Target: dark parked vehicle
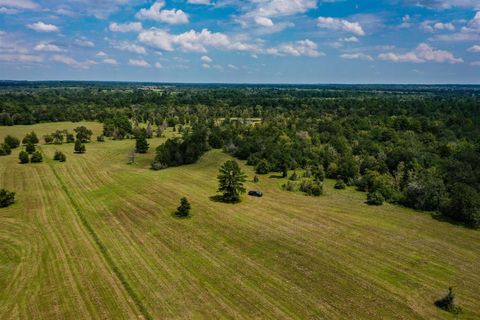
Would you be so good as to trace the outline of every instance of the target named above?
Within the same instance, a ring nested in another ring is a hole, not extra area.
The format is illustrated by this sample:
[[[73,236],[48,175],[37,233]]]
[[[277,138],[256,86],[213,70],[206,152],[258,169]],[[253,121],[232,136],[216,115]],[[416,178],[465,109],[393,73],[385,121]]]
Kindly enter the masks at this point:
[[[258,197],[262,197],[263,195],[263,193],[259,191],[250,191],[249,190],[248,195]]]

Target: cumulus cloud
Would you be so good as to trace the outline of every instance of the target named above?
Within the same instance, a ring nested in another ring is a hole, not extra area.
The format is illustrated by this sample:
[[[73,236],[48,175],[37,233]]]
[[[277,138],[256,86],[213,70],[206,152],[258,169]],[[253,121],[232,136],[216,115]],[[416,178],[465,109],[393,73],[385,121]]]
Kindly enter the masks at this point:
[[[470,52],[476,53],[480,53],[480,45],[475,45],[471,47],[467,50]]]
[[[112,41],[109,43],[113,46],[112,47],[119,50],[124,51],[140,54],[147,54],[146,49],[142,46],[132,43],[125,41],[115,42],[117,41]]]
[[[90,48],[95,46],[95,43],[90,40],[84,37],[79,37],[81,38],[77,38],[74,40],[74,44],[78,46]]]
[[[142,30],[142,24],[139,22],[130,22],[132,23],[119,24],[114,22],[109,25],[109,27],[110,31],[115,32],[119,32],[123,33],[130,32],[138,32]]]
[[[80,62],[73,58],[69,56],[63,55],[55,55],[50,58],[50,60],[55,62],[62,63],[71,67],[81,69],[87,69],[91,67],[93,65],[98,64],[94,61],[90,60]]]
[[[163,65],[161,63],[157,62],[155,64],[155,68],[159,69],[163,68]]]
[[[402,54],[390,52],[388,53],[383,53],[379,55],[379,59],[386,61],[398,62],[423,63],[429,62],[454,64],[463,63],[463,59],[455,57],[451,52],[442,50],[437,50],[425,43],[421,43],[415,50]]]
[[[480,40],[480,12],[479,10],[471,20],[467,21],[466,25],[461,28],[458,32],[447,34],[438,35],[433,38],[434,40],[443,41],[453,42],[468,41],[475,41]]]
[[[360,23],[356,22],[352,22],[347,20],[334,18],[330,17],[319,17],[317,21],[317,26],[321,28],[331,29],[332,30],[337,30],[352,33],[356,35],[361,36],[366,35]]]
[[[34,48],[35,51],[52,52],[62,52],[67,51],[64,49],[59,47],[59,46],[49,43],[38,43]]]
[[[203,61],[206,63],[212,63],[213,61],[210,57],[206,56],[202,56],[201,59]]]
[[[98,57],[104,57],[108,56],[105,52],[101,51],[100,51],[95,55]]]
[[[445,23],[434,21],[425,21],[421,23],[420,28],[426,32],[428,32],[432,33],[438,31],[455,31],[455,29],[456,29],[454,24],[450,22],[449,23]]]
[[[107,59],[103,59],[102,62],[105,64],[114,65],[118,65],[118,64],[117,60],[116,60],[112,58],[105,58]]]
[[[344,59],[355,60],[361,60],[370,61],[374,61],[373,57],[372,57],[369,55],[362,53],[346,53],[339,56]]]
[[[143,8],[134,16],[138,19],[143,20],[151,20],[168,23],[169,24],[185,24],[189,22],[188,15],[184,11],[180,10],[173,9],[169,10],[161,10],[165,5],[165,0],[158,0],[148,9]]]
[[[58,32],[60,31],[58,27],[52,24],[48,24],[41,21],[31,24],[27,24],[27,27],[38,32]]]
[[[134,59],[130,59],[128,62],[128,64],[132,66],[143,67],[148,68],[152,66],[149,63],[142,59],[137,59],[139,60]]]
[[[323,56],[326,54],[317,50],[317,44],[312,41],[308,39],[304,39],[306,40],[301,40],[296,42],[290,43],[283,43],[276,47],[267,49],[265,53],[276,55],[284,55],[299,56],[318,57]]]

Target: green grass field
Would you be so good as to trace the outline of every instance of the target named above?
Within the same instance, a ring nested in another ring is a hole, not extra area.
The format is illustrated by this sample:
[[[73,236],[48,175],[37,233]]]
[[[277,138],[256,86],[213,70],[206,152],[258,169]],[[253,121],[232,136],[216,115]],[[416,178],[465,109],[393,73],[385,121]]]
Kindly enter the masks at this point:
[[[249,176],[248,189],[259,189],[265,193],[263,198],[244,197],[243,203],[232,205],[212,201],[208,198],[216,194],[218,168],[229,156],[219,150],[209,151],[197,164],[158,171],[148,170],[155,149],[164,139],[156,138],[149,141],[151,148],[148,154],[138,156],[136,164],[128,165],[127,158],[134,145],[134,140],[97,142],[88,143],[86,154],[73,155],[73,144],[40,146],[46,158],[43,164],[18,164],[18,148],[10,156],[0,157],[0,186],[16,192],[18,200],[12,207],[0,209],[0,319],[368,319],[480,319],[480,232],[432,219],[431,215],[387,204],[379,208],[365,205],[365,194],[352,190],[334,190],[332,181],[326,181],[326,195],[316,198],[280,190],[284,180],[262,175],[257,186],[250,182],[253,175],[252,168],[242,165]],[[56,123],[30,126],[0,127],[0,139],[10,133],[22,139],[26,132],[35,130],[39,136],[60,129],[73,129],[78,123]],[[463,313],[456,317],[436,308],[432,302],[444,295],[449,286],[454,286]],[[187,196],[193,207],[191,219],[178,219],[172,216],[182,196]],[[50,160],[57,149],[68,155],[66,164]],[[99,135],[102,126],[97,123],[82,123]]]

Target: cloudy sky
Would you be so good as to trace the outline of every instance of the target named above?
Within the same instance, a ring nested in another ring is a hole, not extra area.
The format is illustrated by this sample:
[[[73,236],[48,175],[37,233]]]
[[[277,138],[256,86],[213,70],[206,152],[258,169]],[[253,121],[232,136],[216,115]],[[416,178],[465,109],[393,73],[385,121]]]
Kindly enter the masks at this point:
[[[214,0],[160,0],[156,1],[136,0],[0,0],[0,79],[51,80],[103,80],[181,82],[318,83],[480,83],[480,0]]]

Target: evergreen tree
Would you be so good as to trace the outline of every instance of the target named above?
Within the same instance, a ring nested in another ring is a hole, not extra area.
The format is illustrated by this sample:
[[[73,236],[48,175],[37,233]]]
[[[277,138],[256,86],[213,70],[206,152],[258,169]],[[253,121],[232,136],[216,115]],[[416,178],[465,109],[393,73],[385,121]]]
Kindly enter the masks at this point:
[[[149,145],[147,141],[147,134],[145,129],[141,129],[139,133],[137,134],[136,139],[136,152],[139,153],[145,153],[148,151],[149,147]]]
[[[218,177],[219,185],[218,191],[223,193],[223,200],[227,202],[236,202],[240,200],[240,194],[245,193],[245,189],[242,184],[246,181],[246,176],[244,172],[242,172],[238,164],[235,160],[228,160],[220,168]]]
[[[186,197],[182,197],[184,198],[181,198],[180,205],[177,209],[175,213],[176,216],[179,217],[187,217],[189,214],[191,207],[191,206],[187,198]]]
[[[29,154],[25,151],[21,151],[19,154],[19,160],[21,164],[24,164],[29,163]]]

